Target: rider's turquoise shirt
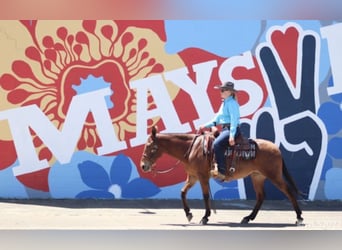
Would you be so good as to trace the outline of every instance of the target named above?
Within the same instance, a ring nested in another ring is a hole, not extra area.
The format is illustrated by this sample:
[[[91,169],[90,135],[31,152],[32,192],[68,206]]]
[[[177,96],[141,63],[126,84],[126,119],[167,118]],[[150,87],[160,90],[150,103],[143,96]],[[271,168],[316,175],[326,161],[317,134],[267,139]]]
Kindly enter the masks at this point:
[[[237,101],[231,96],[230,96],[223,100],[223,101],[220,107],[213,120],[204,125],[207,129],[213,126],[225,124],[230,124],[230,137],[234,137],[236,135],[237,129],[240,123],[240,114],[239,105]]]

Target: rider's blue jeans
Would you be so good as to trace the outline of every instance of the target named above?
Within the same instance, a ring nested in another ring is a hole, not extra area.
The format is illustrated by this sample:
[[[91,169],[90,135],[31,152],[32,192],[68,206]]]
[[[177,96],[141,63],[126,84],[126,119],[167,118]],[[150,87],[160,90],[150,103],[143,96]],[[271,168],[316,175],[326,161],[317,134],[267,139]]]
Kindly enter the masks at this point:
[[[215,154],[216,162],[218,166],[218,170],[221,174],[225,174],[226,172],[226,163],[224,154],[226,149],[229,144],[229,138],[230,130],[227,128],[223,128],[219,135],[214,141],[213,145],[213,149]],[[239,129],[238,129],[236,134],[237,135],[240,133]],[[235,136],[235,137],[236,138],[237,136]]]

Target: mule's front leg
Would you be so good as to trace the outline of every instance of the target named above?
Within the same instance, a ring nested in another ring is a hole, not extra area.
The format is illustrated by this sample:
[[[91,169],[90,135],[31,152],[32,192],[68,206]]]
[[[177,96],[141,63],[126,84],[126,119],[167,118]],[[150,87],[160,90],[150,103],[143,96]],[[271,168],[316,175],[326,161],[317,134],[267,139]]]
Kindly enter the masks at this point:
[[[203,197],[205,208],[205,213],[203,217],[200,222],[202,225],[206,225],[208,223],[211,212],[209,196],[210,192],[209,179],[209,175],[210,174],[201,176],[200,181]],[[208,172],[209,174],[209,171]]]
[[[189,176],[188,174],[186,182],[183,188],[182,187],[181,196],[182,202],[184,211],[185,211],[186,216],[189,222],[192,220],[193,216],[191,212],[187,202],[187,198],[186,198],[188,190],[195,184],[197,180],[194,176]]]
[[[207,224],[209,220],[209,215],[210,217],[211,213],[209,202],[209,194],[203,194],[203,197],[205,205],[205,214],[202,218],[200,222],[200,224],[205,225]]]
[[[192,220],[193,216],[187,203],[186,196],[187,191],[186,193],[186,191],[182,190],[181,195],[182,202],[184,211],[185,211],[186,216],[188,220],[189,223]]]

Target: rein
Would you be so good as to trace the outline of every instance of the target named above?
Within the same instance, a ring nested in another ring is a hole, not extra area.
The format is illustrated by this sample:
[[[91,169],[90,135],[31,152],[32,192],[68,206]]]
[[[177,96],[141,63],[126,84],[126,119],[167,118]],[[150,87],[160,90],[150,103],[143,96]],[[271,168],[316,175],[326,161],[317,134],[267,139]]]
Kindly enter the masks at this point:
[[[181,161],[182,160],[178,160],[174,165],[173,167],[166,170],[156,170],[154,169],[152,170],[154,175],[160,174],[164,174],[170,172],[176,168],[179,164]],[[191,144],[186,153],[184,154],[184,158],[187,158],[189,155],[191,151],[196,140],[200,135],[196,134],[196,135],[193,139]]]
[[[176,166],[180,164],[179,163],[182,161],[178,160],[174,165],[173,167],[166,170],[157,170],[153,169],[152,171],[154,175],[160,174],[164,174],[170,172],[175,169]]]

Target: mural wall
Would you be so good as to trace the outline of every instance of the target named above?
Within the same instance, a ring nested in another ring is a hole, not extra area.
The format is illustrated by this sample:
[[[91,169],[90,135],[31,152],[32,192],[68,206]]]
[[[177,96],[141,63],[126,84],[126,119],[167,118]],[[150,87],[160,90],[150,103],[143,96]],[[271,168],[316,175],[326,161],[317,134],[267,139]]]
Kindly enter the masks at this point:
[[[235,81],[241,110],[243,132],[247,137],[268,139],[279,145],[287,165],[305,199],[312,200],[325,200],[342,199],[342,46],[342,23],[333,21],[303,20],[270,21],[194,20],[127,21],[97,20],[55,21],[13,20],[0,22],[0,198],[71,198],[124,199],[147,198],[157,199],[180,198],[180,190],[186,177],[183,167],[177,160],[165,155],[157,163],[155,173],[143,173],[139,166],[143,147],[152,126],[157,124],[161,132],[193,133],[217,111],[220,101],[213,86],[226,81]],[[247,178],[227,183],[210,180],[214,199],[255,199],[251,181]],[[266,183],[267,199],[284,199],[283,195],[270,184]],[[189,193],[189,199],[203,198],[198,183]]]

